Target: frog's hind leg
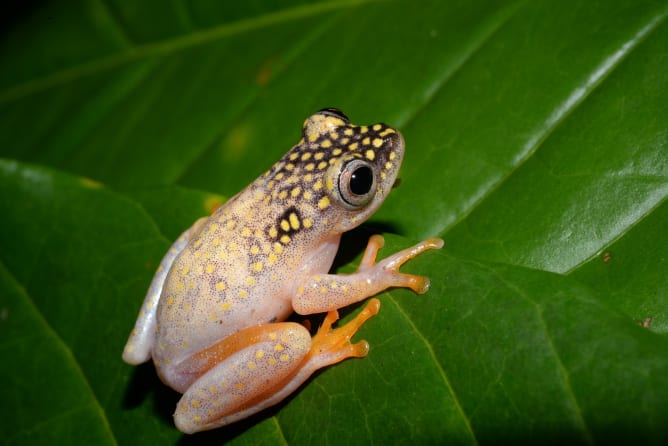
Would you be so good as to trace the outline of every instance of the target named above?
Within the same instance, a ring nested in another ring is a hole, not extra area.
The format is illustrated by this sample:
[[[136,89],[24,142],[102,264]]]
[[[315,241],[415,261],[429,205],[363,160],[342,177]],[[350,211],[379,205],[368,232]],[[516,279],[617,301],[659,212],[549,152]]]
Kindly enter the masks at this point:
[[[277,382],[282,382],[294,374],[309,351],[311,343],[310,333],[301,324],[284,322],[260,325],[247,328],[232,335],[187,359],[176,367],[175,372],[187,381],[195,378],[178,403],[174,417],[177,428],[186,433],[192,433],[225,425],[250,415],[269,405],[265,404],[255,410],[248,409],[266,399]]]
[[[291,394],[317,370],[350,357],[364,357],[368,352],[369,346],[365,340],[351,345],[350,339],[367,320],[378,312],[380,302],[373,298],[354,319],[341,327],[332,329],[332,324],[339,318],[336,311],[329,312],[318,332],[312,339],[306,329],[298,324],[290,323],[268,324],[249,328],[241,331],[193,357],[186,366],[178,368],[183,372],[190,370],[196,374],[215,362],[209,371],[201,375],[185,393],[179,402],[174,416],[176,425],[182,432],[189,433],[220,427],[240,420],[278,403]]]

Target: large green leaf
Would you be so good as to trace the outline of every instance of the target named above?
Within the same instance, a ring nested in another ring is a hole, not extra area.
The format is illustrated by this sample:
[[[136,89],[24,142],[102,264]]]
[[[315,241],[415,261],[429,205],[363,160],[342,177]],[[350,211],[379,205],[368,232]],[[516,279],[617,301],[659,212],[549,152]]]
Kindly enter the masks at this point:
[[[279,443],[469,443],[576,442],[665,443],[668,439],[668,278],[667,272],[668,166],[668,5],[663,1],[556,2],[442,1],[222,2],[208,0],[148,2],[80,0],[26,4],[5,19],[0,44],[0,260],[1,438],[4,443]],[[339,106],[357,123],[387,122],[402,129],[408,145],[401,183],[371,222],[343,239],[342,271],[352,270],[372,228],[391,231],[383,256],[427,236],[442,235],[447,246],[410,262],[404,270],[431,276],[433,288],[423,297],[396,289],[381,295],[382,311],[359,331],[373,346],[367,359],[350,360],[320,373],[285,403],[236,425],[183,439],[170,420],[178,395],[161,384],[150,365],[131,368],[119,356],[153,271],[165,249],[181,230],[263,172],[298,139],[301,123],[313,110]]]

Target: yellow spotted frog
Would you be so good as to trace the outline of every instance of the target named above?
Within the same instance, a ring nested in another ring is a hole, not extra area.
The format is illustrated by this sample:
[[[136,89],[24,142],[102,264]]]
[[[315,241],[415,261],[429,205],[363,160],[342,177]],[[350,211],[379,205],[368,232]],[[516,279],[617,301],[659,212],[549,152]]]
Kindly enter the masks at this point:
[[[353,320],[338,328],[331,327],[338,318],[337,309],[360,301],[391,287],[405,287],[422,294],[430,288],[428,278],[398,272],[402,264],[426,250],[442,248],[443,240],[431,238],[376,263],[377,252],[384,244],[382,236],[372,235],[357,271],[351,274],[329,274],[342,234],[367,220],[387,197],[396,179],[404,154],[404,139],[398,131],[386,125],[356,126],[338,109],[324,109],[305,120],[301,140],[264,174],[205,219],[201,218],[178,238],[163,259],[155,275],[123,353],[125,362],[138,365],[152,358],[161,381],[183,394],[174,413],[176,427],[186,434],[214,428],[240,420],[283,400],[319,369],[351,357],[364,357],[370,348],[365,340],[351,345],[350,337],[379,310],[379,301],[373,298]],[[294,312],[305,315],[327,311],[323,324],[313,338],[305,326],[285,320]]]

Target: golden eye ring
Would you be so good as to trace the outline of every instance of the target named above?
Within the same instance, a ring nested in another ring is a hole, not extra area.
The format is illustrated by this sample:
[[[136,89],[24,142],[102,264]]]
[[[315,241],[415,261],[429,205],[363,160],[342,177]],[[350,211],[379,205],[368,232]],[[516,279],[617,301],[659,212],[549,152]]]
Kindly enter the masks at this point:
[[[376,193],[377,185],[376,173],[371,163],[362,159],[353,159],[343,165],[338,178],[338,191],[343,204],[352,209],[359,209],[370,203]]]

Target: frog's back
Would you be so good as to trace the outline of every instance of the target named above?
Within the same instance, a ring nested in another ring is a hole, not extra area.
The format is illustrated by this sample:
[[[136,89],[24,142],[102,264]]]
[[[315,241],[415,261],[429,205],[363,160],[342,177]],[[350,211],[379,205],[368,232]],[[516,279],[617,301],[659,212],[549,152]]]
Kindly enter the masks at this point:
[[[276,210],[262,205],[261,195],[255,187],[250,187],[215,212],[199,229],[176,259],[166,279],[158,309],[159,328],[156,360],[161,356],[174,358],[206,347],[211,344],[211,339],[222,338],[247,326],[277,318],[277,314],[286,317],[292,312],[289,302],[281,298],[283,292],[276,274],[277,255],[272,253],[271,240],[263,222],[273,219]]]

